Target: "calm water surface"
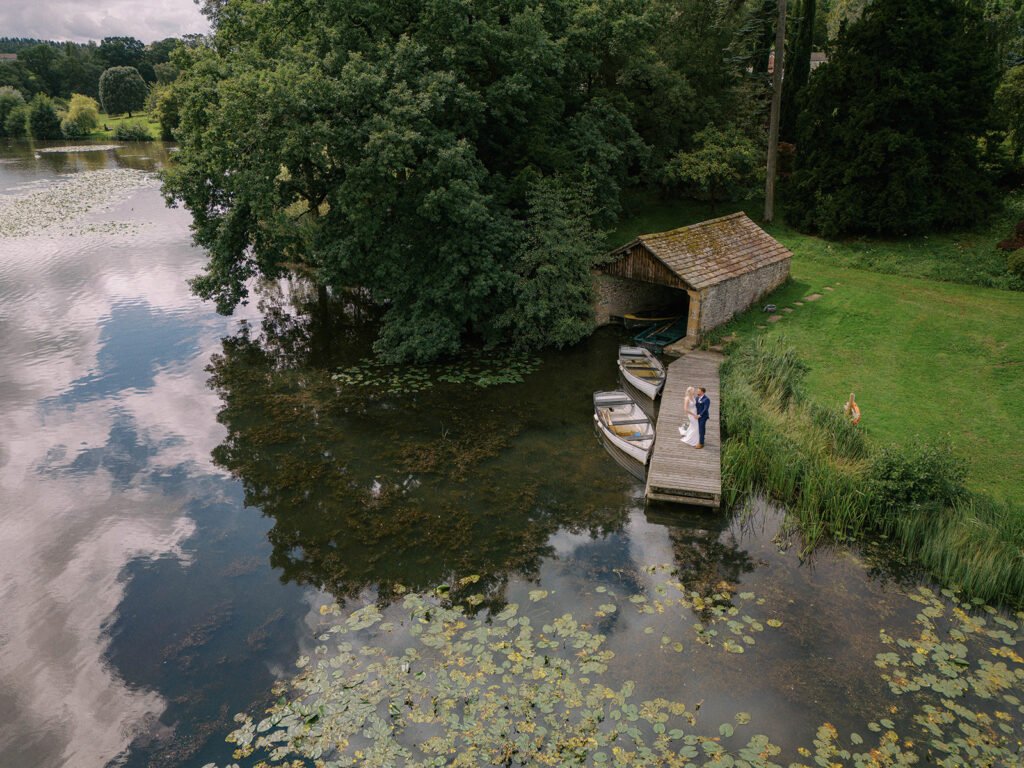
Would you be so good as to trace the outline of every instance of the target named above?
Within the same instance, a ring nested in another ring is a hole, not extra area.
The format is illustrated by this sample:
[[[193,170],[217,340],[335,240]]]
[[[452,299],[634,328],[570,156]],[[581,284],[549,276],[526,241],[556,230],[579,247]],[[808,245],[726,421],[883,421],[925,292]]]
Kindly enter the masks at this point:
[[[551,592],[547,609],[557,614],[593,601],[598,588],[636,587],[644,565],[672,563],[691,586],[754,592],[784,623],[757,639],[756,652],[735,656],[694,644],[682,653],[650,651],[626,616],[604,628],[620,663],[617,674],[639,681],[647,697],[658,695],[697,704],[712,731],[740,709],[751,713],[759,731],[790,747],[809,742],[822,720],[860,730],[892,697],[873,669],[880,627],[907,628],[916,608],[889,579],[872,575],[854,553],[821,553],[805,564],[779,529],[779,514],[763,509],[745,523],[720,515],[644,508],[641,487],[602,451],[591,430],[590,393],[614,386],[616,331],[607,330],[564,354],[548,354],[524,383],[487,388],[450,384],[407,395],[370,398],[340,389],[330,374],[367,356],[373,314],[356,299],[330,300],[300,287],[266,286],[234,317],[224,318],[190,294],[185,280],[200,271],[205,258],[189,244],[188,213],[165,208],[151,172],[167,159],[160,145],[72,152],[11,143],[0,152],[0,766],[99,768],[106,765],[194,766],[231,760],[224,738],[235,712],[260,708],[274,679],[290,674],[295,656],[310,648],[322,601],[390,603],[397,585],[423,590],[458,576],[477,574],[490,605],[521,599],[538,584]]]

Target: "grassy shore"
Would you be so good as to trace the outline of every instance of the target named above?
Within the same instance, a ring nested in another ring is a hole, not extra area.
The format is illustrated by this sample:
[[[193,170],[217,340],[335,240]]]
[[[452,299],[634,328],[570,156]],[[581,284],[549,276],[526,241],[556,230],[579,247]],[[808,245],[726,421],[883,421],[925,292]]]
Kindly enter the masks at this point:
[[[726,503],[732,504],[756,492],[783,502],[799,524],[808,550],[822,539],[856,540],[880,536],[888,538],[906,557],[927,567],[942,584],[963,589],[969,596],[1016,606],[1024,604],[1024,506],[998,502],[985,495],[968,492],[964,485],[966,469],[952,454],[947,443],[934,446],[917,444],[879,449],[835,407],[826,407],[808,397],[805,385],[807,367],[781,337],[761,336],[737,343],[722,368],[723,488]]]
[[[1024,503],[1024,356],[1024,297],[1022,293],[887,275],[833,266],[807,259],[794,244],[793,280],[766,300],[776,304],[781,319],[773,323],[760,311],[749,312],[726,326],[719,334],[735,334],[740,337],[785,335],[811,369],[806,383],[810,396],[837,409],[853,391],[863,414],[861,428],[875,445],[909,445],[920,440],[947,443],[968,467],[971,489]]]
[[[113,139],[117,128],[123,125],[140,125],[146,128],[154,139],[160,138],[160,126],[158,121],[145,112],[137,112],[130,117],[126,114],[112,116],[105,113],[100,113],[97,129],[90,134],[90,138],[103,139]]]
[[[759,308],[744,314],[710,336],[712,341],[734,333],[739,339],[782,334],[811,369],[805,384],[810,398],[837,409],[853,391],[863,411],[862,429],[874,445],[948,442],[967,467],[970,489],[1024,504],[1024,298],[1024,293],[981,286],[1011,283],[1005,272],[1005,255],[994,246],[1024,213],[1024,195],[1011,196],[1006,210],[979,232],[916,237],[898,241],[857,240],[833,242],[795,232],[779,222],[767,229],[793,251],[792,280],[764,301],[777,304],[782,319],[771,324]],[[641,232],[660,231],[740,209],[721,207],[716,212],[699,203],[633,200],[634,209],[608,241],[621,244]],[[748,213],[757,220],[759,206],[749,206]]]
[[[794,252],[790,281],[760,303],[778,305],[773,317],[756,307],[709,335],[709,344],[728,338],[729,359],[723,370],[723,423],[728,439],[723,451],[723,489],[732,501],[756,490],[786,503],[811,546],[822,537],[851,538],[886,536],[945,584],[963,587],[972,596],[1024,605],[1024,352],[1024,292],[1006,270],[1006,257],[995,246],[1024,214],[1024,194],[1014,194],[1002,212],[976,231],[886,240],[860,238],[834,242],[796,232],[779,221],[765,228]],[[657,232],[744,209],[638,197],[629,202],[622,224],[608,239],[616,246],[643,232]],[[842,418],[842,405],[852,390],[864,415],[855,431]],[[760,203],[744,207],[755,221],[760,219]]]

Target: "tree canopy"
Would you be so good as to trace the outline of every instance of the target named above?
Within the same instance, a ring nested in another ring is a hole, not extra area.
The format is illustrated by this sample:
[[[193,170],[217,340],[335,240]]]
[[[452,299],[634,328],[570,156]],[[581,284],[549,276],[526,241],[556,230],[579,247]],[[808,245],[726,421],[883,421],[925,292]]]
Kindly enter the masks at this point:
[[[983,19],[973,5],[955,0],[873,0],[859,20],[846,26],[838,37],[828,64],[819,68],[809,82],[798,129],[797,165],[789,191],[788,218],[798,225],[832,236],[846,233],[901,234],[971,224],[985,216],[993,201],[991,184],[979,160],[978,139],[987,126],[998,70],[994,51],[986,37]]]
[[[186,35],[181,38],[167,38],[145,45],[139,40],[129,37],[107,37],[98,43],[57,42],[23,38],[0,38],[0,53],[17,53],[18,61],[4,61],[0,67],[0,86],[11,86],[17,89],[28,99],[40,92],[55,98],[69,98],[74,92],[96,98],[99,94],[99,80],[103,71],[114,66],[131,66],[136,68],[148,83],[157,81],[157,67],[163,67],[163,81],[173,80],[174,68],[167,64],[171,55],[178,46],[196,44],[196,35]]]
[[[589,268],[600,247],[594,232],[615,219],[621,188],[648,172],[738,98],[741,68],[724,60],[732,23],[715,0],[685,0],[686,19],[676,3],[626,0],[595,5],[577,0],[515,2],[496,0],[467,6],[454,0],[426,3],[410,0],[384,8],[369,0],[325,7],[303,0],[216,4],[216,31],[210,46],[180,52],[177,92],[180,152],[165,178],[165,194],[193,212],[195,240],[209,251],[209,266],[193,287],[227,312],[247,297],[246,280],[299,268],[331,286],[361,285],[386,307],[377,352],[393,359],[424,359],[456,351],[468,334],[484,342],[572,343],[589,330]]]
[[[139,110],[145,105],[148,89],[142,77],[134,67],[126,66],[115,66],[104,71],[99,82],[100,100],[103,106],[104,111],[109,114],[130,113]]]

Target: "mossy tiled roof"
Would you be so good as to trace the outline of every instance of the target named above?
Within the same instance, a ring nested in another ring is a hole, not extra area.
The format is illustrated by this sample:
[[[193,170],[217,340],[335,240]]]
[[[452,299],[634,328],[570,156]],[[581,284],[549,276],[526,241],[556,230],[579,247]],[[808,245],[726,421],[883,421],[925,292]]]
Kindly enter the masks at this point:
[[[699,290],[791,258],[792,254],[787,248],[770,236],[745,214],[740,212],[665,232],[641,235],[634,241],[615,251],[615,255],[630,253],[638,243],[675,273],[692,288]]]

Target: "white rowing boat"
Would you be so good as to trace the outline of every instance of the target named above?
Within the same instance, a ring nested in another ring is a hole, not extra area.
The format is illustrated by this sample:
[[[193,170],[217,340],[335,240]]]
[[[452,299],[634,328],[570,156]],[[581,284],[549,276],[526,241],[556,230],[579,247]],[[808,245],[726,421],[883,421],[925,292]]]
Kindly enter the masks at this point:
[[[658,396],[664,384],[666,375],[664,365],[648,350],[641,347],[624,345],[619,347],[618,354],[618,366],[623,376],[632,386],[653,400]]]
[[[638,461],[645,466],[654,443],[655,433],[651,420],[630,396],[622,391],[600,391],[593,394],[595,424],[611,444]]]

